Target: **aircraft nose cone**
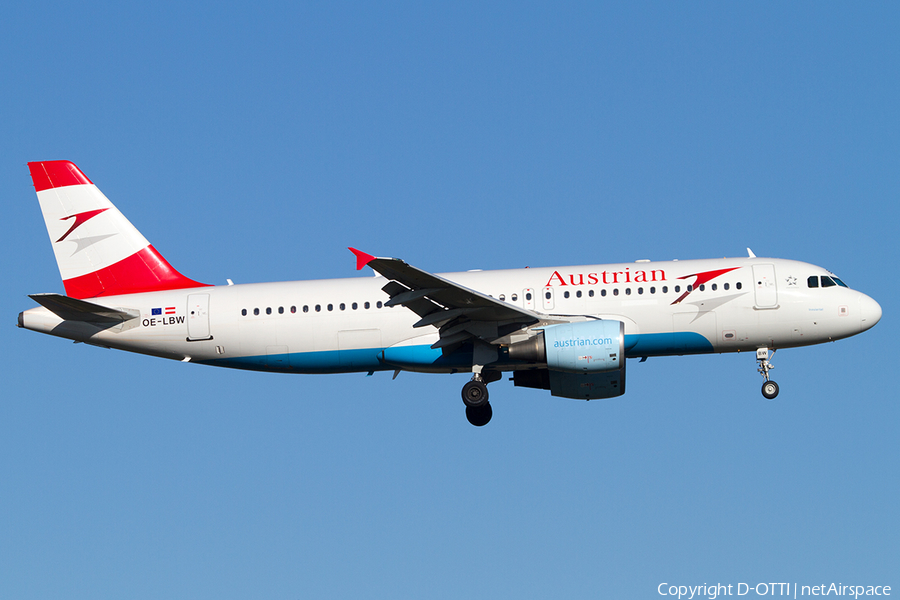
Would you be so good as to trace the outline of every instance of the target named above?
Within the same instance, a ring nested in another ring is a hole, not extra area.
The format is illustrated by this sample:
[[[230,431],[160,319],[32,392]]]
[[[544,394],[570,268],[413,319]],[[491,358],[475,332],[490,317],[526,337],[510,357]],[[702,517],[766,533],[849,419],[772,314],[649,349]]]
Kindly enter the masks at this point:
[[[882,310],[879,304],[871,298],[861,293],[859,301],[860,308],[861,332],[869,329],[879,322],[882,315]]]

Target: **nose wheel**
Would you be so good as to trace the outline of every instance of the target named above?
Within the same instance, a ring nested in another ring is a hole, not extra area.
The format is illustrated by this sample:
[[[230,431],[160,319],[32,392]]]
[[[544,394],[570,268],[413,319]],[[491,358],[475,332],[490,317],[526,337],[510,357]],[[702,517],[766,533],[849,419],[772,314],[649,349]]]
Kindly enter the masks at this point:
[[[769,352],[768,348],[758,348],[757,353],[758,371],[765,379],[761,389],[763,395],[766,399],[771,400],[775,398],[779,392],[779,387],[777,383],[769,379],[769,371],[774,368],[769,359]],[[773,357],[776,350],[772,350]]]

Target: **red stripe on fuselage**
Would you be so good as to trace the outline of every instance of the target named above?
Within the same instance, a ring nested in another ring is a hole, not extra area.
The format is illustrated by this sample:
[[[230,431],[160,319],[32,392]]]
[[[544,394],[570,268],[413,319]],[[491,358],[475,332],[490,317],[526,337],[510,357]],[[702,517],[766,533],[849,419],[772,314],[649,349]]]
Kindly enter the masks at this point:
[[[698,273],[679,277],[679,279],[687,279],[691,277],[697,277],[696,281],[692,284],[691,289],[684,292],[681,296],[671,303],[673,305],[681,303],[693,290],[719,276],[739,268],[741,267],[733,267],[729,268]]]
[[[68,296],[79,299],[83,299],[96,297],[208,286],[185,277],[176,270],[157,252],[153,246],[150,245],[140,251],[106,268],[75,278],[64,280],[64,285]]]
[[[40,162],[29,162],[28,164],[36,193],[48,189],[73,185],[92,184],[90,180],[85,176],[75,164],[69,161],[44,161]]]

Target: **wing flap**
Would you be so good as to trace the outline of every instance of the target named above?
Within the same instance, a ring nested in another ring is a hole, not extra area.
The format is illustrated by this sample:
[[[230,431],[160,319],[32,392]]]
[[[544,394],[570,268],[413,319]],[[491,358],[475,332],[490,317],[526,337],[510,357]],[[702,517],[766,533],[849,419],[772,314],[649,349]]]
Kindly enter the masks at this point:
[[[439,326],[458,317],[475,312],[480,309],[470,308],[457,308],[444,310],[439,309],[425,316],[413,325],[414,329],[430,325]]]
[[[412,290],[400,293],[392,297],[385,305],[388,306],[402,305],[437,293],[441,291],[439,288],[426,288],[424,289]]]

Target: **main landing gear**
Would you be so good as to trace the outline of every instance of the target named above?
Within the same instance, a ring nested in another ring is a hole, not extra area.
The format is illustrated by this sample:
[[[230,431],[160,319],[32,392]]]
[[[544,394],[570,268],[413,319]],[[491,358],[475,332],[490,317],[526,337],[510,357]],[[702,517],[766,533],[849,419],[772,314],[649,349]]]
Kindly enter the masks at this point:
[[[768,348],[759,348],[757,351],[758,371],[765,379],[761,390],[764,397],[769,400],[775,399],[779,392],[779,387],[777,383],[769,379],[769,371],[775,367],[769,361],[769,352]],[[773,357],[776,350],[772,350]]]
[[[486,425],[492,419],[492,408],[488,400],[489,396],[487,388],[487,383],[498,380],[501,376],[500,372],[492,372],[483,373],[474,373],[472,380],[465,384],[462,389],[462,398],[466,408],[466,416],[468,421],[473,425],[479,427]]]

